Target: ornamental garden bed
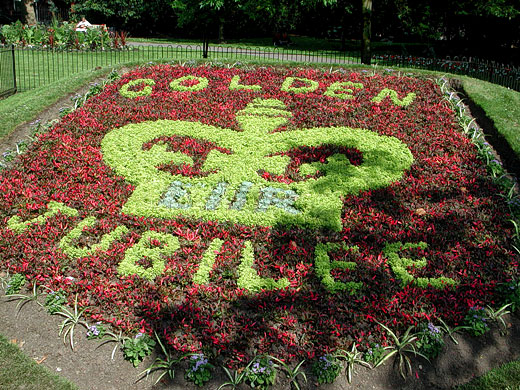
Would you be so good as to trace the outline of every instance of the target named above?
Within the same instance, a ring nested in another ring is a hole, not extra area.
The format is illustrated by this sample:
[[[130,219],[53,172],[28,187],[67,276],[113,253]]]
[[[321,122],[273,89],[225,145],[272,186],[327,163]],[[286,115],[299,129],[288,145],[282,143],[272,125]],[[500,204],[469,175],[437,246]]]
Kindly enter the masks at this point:
[[[141,332],[156,334],[174,353],[202,352],[209,358],[234,367],[244,367],[254,356],[265,354],[288,360],[314,359],[355,344],[363,352],[392,342],[388,328],[401,335],[409,327],[445,323],[455,327],[475,317],[487,305],[497,307],[504,301],[503,286],[517,279],[519,254],[513,248],[514,225],[510,207],[478,153],[478,149],[464,133],[437,83],[425,78],[359,72],[264,68],[248,69],[159,65],[135,69],[110,85],[39,138],[0,179],[1,267],[12,274],[21,273],[32,283],[61,293],[84,310],[92,322],[99,321],[131,335]]]

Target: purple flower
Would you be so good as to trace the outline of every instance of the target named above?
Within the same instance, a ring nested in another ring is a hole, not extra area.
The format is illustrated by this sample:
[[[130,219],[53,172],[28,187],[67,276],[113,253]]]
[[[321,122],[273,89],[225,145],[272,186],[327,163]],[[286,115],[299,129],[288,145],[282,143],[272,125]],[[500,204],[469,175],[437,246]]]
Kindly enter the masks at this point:
[[[430,332],[430,333],[435,334],[439,334],[440,332],[440,330],[436,327],[435,326],[433,323],[429,322],[428,324],[428,328]]]

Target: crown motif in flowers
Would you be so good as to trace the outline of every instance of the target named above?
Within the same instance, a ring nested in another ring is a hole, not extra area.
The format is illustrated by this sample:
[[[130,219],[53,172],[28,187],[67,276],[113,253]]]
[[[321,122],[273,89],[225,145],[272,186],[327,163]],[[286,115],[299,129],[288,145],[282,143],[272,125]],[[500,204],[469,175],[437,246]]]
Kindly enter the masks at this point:
[[[274,226],[278,224],[341,229],[342,196],[387,186],[400,179],[413,162],[413,157],[407,146],[397,138],[379,135],[366,129],[343,127],[323,127],[282,131],[280,127],[288,123],[292,114],[281,100],[256,98],[235,115],[242,132],[201,123],[175,120],[146,121],[113,129],[102,140],[103,159],[113,170],[137,187],[123,209],[124,213],[140,216],[169,218],[180,215],[209,220],[228,221],[248,225]],[[318,161],[299,159],[297,150],[310,147],[326,148],[329,152]],[[191,148],[173,149],[169,143],[173,137],[181,137]],[[356,153],[362,157],[354,161],[348,151]],[[206,146],[205,152],[198,152],[202,143]],[[176,167],[174,173],[166,167]]]

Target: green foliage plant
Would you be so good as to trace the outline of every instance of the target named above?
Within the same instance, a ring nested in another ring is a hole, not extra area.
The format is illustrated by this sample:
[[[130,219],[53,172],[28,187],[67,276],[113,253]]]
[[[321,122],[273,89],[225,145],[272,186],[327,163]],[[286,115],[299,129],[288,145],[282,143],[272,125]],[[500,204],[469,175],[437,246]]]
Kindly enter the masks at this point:
[[[214,238],[211,242],[208,248],[204,253],[198,269],[193,279],[193,283],[203,285],[209,282],[210,271],[211,271],[216,258],[217,254],[221,249],[224,242],[218,238]]]
[[[420,330],[417,334],[418,338],[416,342],[417,350],[430,359],[436,358],[442,350],[444,346],[443,333],[441,329],[433,324],[431,321],[426,324],[424,323],[420,326]]]
[[[59,243],[59,248],[72,259],[75,259],[88,256],[99,250],[106,251],[114,241],[121,239],[122,236],[128,232],[128,228],[124,226],[119,226],[109,233],[102,236],[100,242],[91,246],[90,248],[86,247],[81,248],[74,245],[73,242],[79,238],[82,234],[84,229],[87,227],[93,227],[97,221],[95,217],[91,216],[86,218],[77,224],[75,228],[71,230],[68,234],[61,239]]]
[[[285,92],[300,93],[306,93],[314,91],[319,88],[319,82],[307,78],[291,77],[287,77],[283,82],[281,86],[280,90]],[[296,82],[307,84],[307,85],[299,87],[292,86]]]
[[[23,233],[27,229],[34,224],[40,224],[44,223],[47,219],[59,213],[72,217],[76,216],[78,215],[78,211],[65,205],[62,203],[54,201],[50,201],[48,204],[48,208],[45,213],[35,218],[28,221],[21,221],[21,218],[18,216],[13,216],[7,221],[7,225],[9,229],[19,234]]]
[[[33,283],[32,291],[31,294],[26,294],[16,293],[7,295],[9,299],[9,301],[14,300],[18,300],[18,303],[16,307],[17,312],[17,316],[19,314],[21,310],[26,304],[30,302],[34,302],[41,306],[42,305],[38,302],[39,294],[39,286],[35,283]]]
[[[293,368],[286,363],[276,357],[270,356],[271,359],[276,362],[275,365],[277,369],[281,367],[284,371],[289,381],[291,387],[293,387],[297,390],[300,390],[300,385],[298,381],[298,377],[301,377],[306,384],[307,382],[307,378],[305,373],[302,368],[302,367],[305,362],[305,360],[300,361],[297,365]]]
[[[211,370],[214,367],[208,361],[204,354],[192,354],[189,358],[189,365],[185,375],[185,380],[192,382],[199,387],[203,387],[205,383],[209,381],[212,377]]]
[[[334,355],[328,354],[323,356],[322,356],[313,364],[312,369],[313,372],[318,381],[319,384],[330,384],[334,382],[340,373],[343,367],[341,361]]]
[[[19,293],[24,285],[26,284],[26,279],[24,275],[22,274],[13,274],[9,279],[6,285],[5,292],[6,295],[11,295]]]
[[[428,357],[417,350],[415,343],[418,338],[418,334],[412,333],[415,327],[410,326],[400,338],[391,330],[383,324],[379,323],[382,328],[386,330],[393,343],[385,348],[388,352],[379,362],[375,367],[382,365],[387,360],[394,357],[394,364],[397,368],[402,378],[406,378],[407,374],[411,374],[412,372],[411,360],[410,355],[416,356],[418,355],[429,361]]]
[[[248,85],[240,84],[240,75],[236,75],[232,77],[229,87],[230,90],[243,90],[258,91],[262,89],[262,86],[258,85]]]
[[[315,248],[315,261],[316,273],[327,290],[332,293],[347,290],[351,296],[354,294],[364,285],[360,282],[346,282],[337,281],[332,277],[331,272],[334,269],[354,270],[357,265],[355,262],[337,261],[331,261],[328,252],[342,248],[341,244],[333,243],[318,243]],[[343,244],[343,249],[355,252],[359,249],[356,247],[349,247]]]
[[[411,104],[415,98],[416,94],[412,92],[408,93],[407,96],[400,100],[397,93],[395,90],[384,88],[379,94],[372,99],[373,102],[379,103],[383,101],[386,97],[390,97],[391,100],[395,105],[405,107]]]
[[[288,286],[289,282],[285,277],[277,281],[271,278],[263,278],[259,276],[256,270],[252,267],[254,263],[254,253],[252,245],[250,241],[246,241],[245,246],[242,252],[242,256],[240,264],[238,267],[238,272],[239,276],[237,283],[239,288],[243,288],[251,292],[259,292],[262,290],[282,289]]]
[[[504,316],[511,313],[508,309],[511,307],[512,303],[508,303],[495,310],[491,306],[487,305],[486,306],[485,310],[487,318],[493,322],[496,322],[500,326],[502,326],[500,333],[504,336],[507,331],[507,326],[504,319]]]
[[[516,312],[520,307],[520,279],[518,280],[513,280],[504,284],[500,286],[500,291],[503,298],[505,304],[510,304],[510,308],[512,312]]]
[[[357,347],[354,341],[350,350],[348,351],[342,350],[337,352],[334,356],[345,361],[345,369],[348,382],[351,384],[353,372],[354,374],[355,365],[361,365],[368,368],[372,367],[363,359],[363,353],[357,350]]]
[[[422,288],[426,288],[429,286],[439,289],[444,289],[450,286],[456,285],[458,282],[453,279],[445,277],[429,278],[416,278],[408,272],[408,267],[422,268],[426,267],[427,261],[424,257],[420,259],[415,260],[401,256],[400,257],[398,252],[414,248],[427,249],[427,244],[423,242],[415,243],[408,243],[404,244],[400,242],[396,242],[394,243],[388,243],[383,250],[384,256],[388,259],[388,263],[394,273],[401,282],[403,287],[409,284],[412,284]]]
[[[199,77],[191,75],[187,75],[189,76],[184,76],[171,81],[169,85],[172,90],[181,92],[190,91],[199,91],[204,89],[208,86],[209,82],[207,78],[203,77]],[[183,85],[183,82],[197,81],[197,83],[190,85]]]
[[[125,340],[122,346],[123,354],[124,358],[132,363],[134,367],[137,367],[144,358],[150,355],[153,351],[156,344],[155,340],[148,335],[144,333],[139,333],[133,338],[129,338]]]
[[[480,336],[491,330],[487,322],[489,318],[488,318],[486,310],[484,308],[476,306],[472,306],[464,318],[464,322],[467,327],[466,329],[471,335],[476,336]]]
[[[60,289],[56,291],[49,291],[47,295],[43,306],[45,307],[50,314],[55,314],[61,311],[62,307],[66,302],[66,295],[64,291]]]
[[[381,346],[377,343],[371,343],[369,347],[365,353],[364,352],[363,358],[366,362],[371,364],[372,366],[376,366],[385,355],[385,348]]]
[[[147,377],[155,372],[160,372],[160,374],[157,378],[154,384],[156,385],[163,377],[167,376],[171,380],[173,380],[175,376],[175,366],[186,356],[182,356],[179,358],[174,358],[172,354],[165,347],[156,333],[155,332],[155,337],[161,349],[161,351],[164,357],[156,357],[155,361],[144,371],[140,375],[140,379]]]
[[[77,300],[78,298],[76,294],[73,310],[70,310],[63,306],[61,310],[56,312],[55,314],[65,317],[60,327],[59,335],[61,336],[63,333],[63,340],[66,345],[66,337],[69,336],[69,342],[72,350],[74,350],[74,331],[77,325],[81,325],[87,328],[88,324],[81,318],[83,314],[86,309],[79,310]]]
[[[233,372],[233,373],[226,367],[222,367],[224,370],[228,379],[229,380],[225,382],[219,386],[217,390],[220,390],[228,386],[231,387],[231,390],[236,390],[237,386],[238,386],[244,381],[246,373],[245,369],[241,371],[239,370]]]
[[[152,86],[155,85],[155,81],[152,79],[136,79],[130,81],[122,86],[119,91],[122,96],[128,98],[132,99],[138,97],[151,95],[152,91]],[[140,85],[145,85],[140,91],[136,91],[129,89]]]
[[[195,122],[161,120],[130,124],[111,130],[102,140],[103,159],[114,171],[136,187],[123,209],[124,213],[138,216],[170,218],[180,215],[207,220],[222,220],[249,225],[302,225],[310,227],[326,227],[341,231],[341,196],[384,187],[400,179],[413,162],[413,157],[407,146],[395,137],[384,136],[368,130],[343,127],[329,127],[276,132],[272,131],[287,123],[292,114],[281,100],[256,98],[237,114],[236,119],[243,131],[239,132]],[[269,182],[258,174],[259,169],[274,174],[283,174],[289,162],[289,157],[276,154],[300,145],[315,146],[324,144],[353,147],[363,152],[363,163],[358,166],[351,165],[344,155],[336,154],[329,157],[326,163],[301,164],[309,169],[323,171],[324,175],[316,179],[287,183]],[[193,164],[193,159],[184,153],[168,151],[165,143],[158,143],[148,150],[143,150],[142,145],[160,137],[172,135],[194,137],[206,140],[234,153],[229,154],[214,150],[210,152],[202,168],[212,174],[200,178],[175,175],[173,182],[171,173],[158,170],[157,166],[163,164]],[[226,189],[216,208],[206,204],[214,189],[227,182]],[[245,204],[235,207],[234,196],[244,183],[251,183]]]
[[[253,388],[257,388],[261,390],[266,390],[275,383],[276,375],[276,368],[273,362],[269,356],[256,356],[252,361],[245,369],[245,379],[249,384]]]
[[[353,94],[354,89],[363,89],[364,87],[362,83],[356,83],[349,81],[345,82],[334,82],[329,86],[324,94],[326,96],[348,100],[354,99],[355,97]]]
[[[150,230],[143,233],[138,243],[134,245],[125,252],[124,258],[118,266],[118,273],[121,275],[131,275],[136,274],[145,279],[149,280],[153,280],[158,276],[162,274],[165,268],[165,257],[172,256],[180,247],[178,238],[168,233],[162,233]],[[146,257],[152,264],[147,267],[139,264],[140,260]]]

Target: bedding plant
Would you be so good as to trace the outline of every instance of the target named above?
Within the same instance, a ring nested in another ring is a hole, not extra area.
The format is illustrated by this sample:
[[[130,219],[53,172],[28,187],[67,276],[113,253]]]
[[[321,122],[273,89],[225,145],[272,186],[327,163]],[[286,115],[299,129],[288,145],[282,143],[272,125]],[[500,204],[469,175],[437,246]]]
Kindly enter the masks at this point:
[[[13,274],[23,274],[29,281],[75,298],[90,320],[129,333],[157,334],[178,355],[194,352],[235,367],[245,366],[254,356],[267,355],[286,360],[311,359],[348,349],[354,341],[362,351],[389,342],[381,323],[399,333],[421,323],[461,324],[474,307],[494,306],[500,297],[500,286],[517,278],[519,256],[513,249],[510,211],[471,141],[465,136],[438,86],[430,79],[345,71],[325,72],[316,69],[185,67],[166,64],[137,68],[110,85],[39,138],[0,179],[1,245],[0,266]]]

